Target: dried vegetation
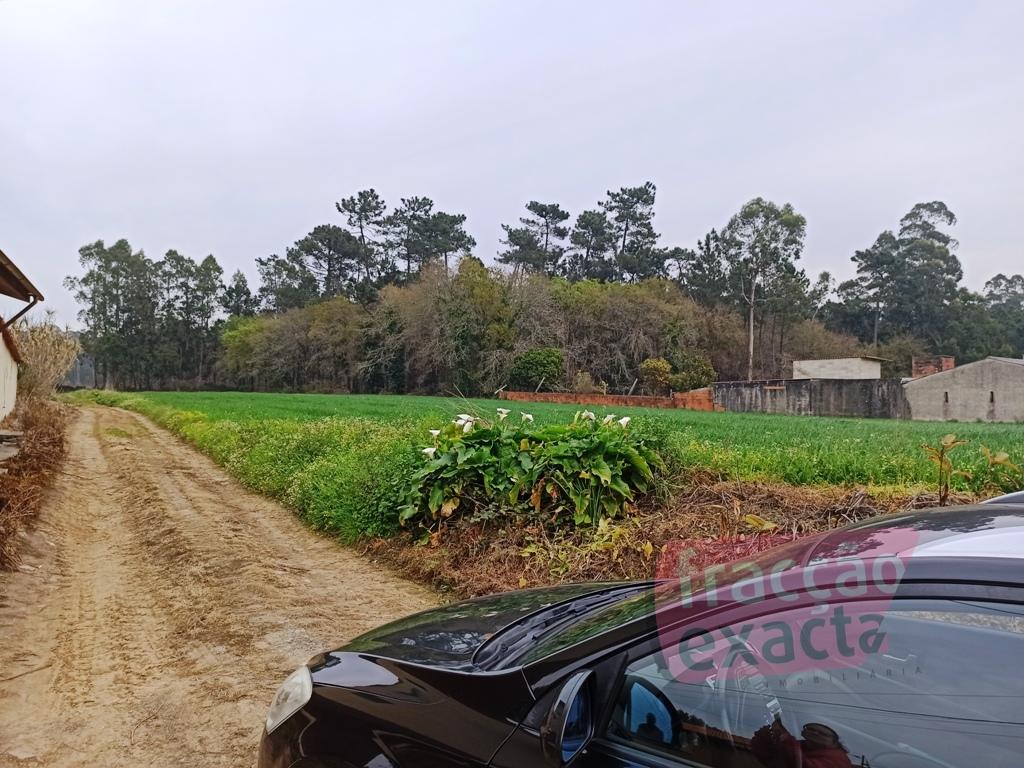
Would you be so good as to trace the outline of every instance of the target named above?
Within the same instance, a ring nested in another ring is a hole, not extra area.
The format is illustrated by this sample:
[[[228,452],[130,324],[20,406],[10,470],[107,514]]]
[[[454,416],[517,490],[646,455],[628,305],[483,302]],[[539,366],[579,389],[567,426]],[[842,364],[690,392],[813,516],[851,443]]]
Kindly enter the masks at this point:
[[[815,488],[744,482],[720,482],[694,477],[665,505],[640,511],[635,517],[607,523],[604,527],[553,532],[541,526],[466,524],[450,527],[440,546],[414,546],[410,537],[376,540],[366,545],[367,552],[391,564],[410,577],[424,581],[458,598],[499,591],[562,582],[656,578],[674,575],[678,550],[692,550],[691,567],[696,568],[751,555],[792,539],[834,528],[882,514],[937,505],[937,494],[874,495],[863,489]],[[952,503],[968,503],[972,498],[961,494]]]
[[[25,402],[16,413],[12,423],[22,431],[20,452],[1,466],[6,472],[0,474],[0,569],[12,569],[18,566],[17,549],[19,533],[28,521],[36,514],[55,473],[59,470],[66,453],[66,430],[70,409],[50,400],[35,398]]]

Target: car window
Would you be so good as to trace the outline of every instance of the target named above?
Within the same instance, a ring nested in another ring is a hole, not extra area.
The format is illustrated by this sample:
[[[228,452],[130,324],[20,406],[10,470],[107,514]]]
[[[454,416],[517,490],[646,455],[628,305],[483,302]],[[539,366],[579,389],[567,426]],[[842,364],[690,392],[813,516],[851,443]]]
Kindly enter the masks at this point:
[[[666,757],[682,758],[697,765],[745,768],[844,768],[849,765],[887,768],[1020,767],[1024,748],[1024,680],[1019,671],[1024,652],[1024,607],[951,601],[899,601],[820,605],[813,609],[776,613],[707,632],[695,631],[667,639],[661,648],[627,665],[607,730],[609,739]]]

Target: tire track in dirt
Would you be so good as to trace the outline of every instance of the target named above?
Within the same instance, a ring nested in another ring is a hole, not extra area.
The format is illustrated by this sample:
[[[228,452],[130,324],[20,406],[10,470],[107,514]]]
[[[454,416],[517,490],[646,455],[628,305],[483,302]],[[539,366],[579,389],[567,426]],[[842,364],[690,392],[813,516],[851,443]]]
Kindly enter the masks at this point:
[[[435,603],[433,595],[305,528],[291,512],[240,487],[208,459],[135,413],[105,408],[82,408],[71,428],[69,460],[25,545],[24,569],[0,577],[0,766],[252,766],[265,709],[274,690],[288,672],[318,651],[335,646],[377,624]]]

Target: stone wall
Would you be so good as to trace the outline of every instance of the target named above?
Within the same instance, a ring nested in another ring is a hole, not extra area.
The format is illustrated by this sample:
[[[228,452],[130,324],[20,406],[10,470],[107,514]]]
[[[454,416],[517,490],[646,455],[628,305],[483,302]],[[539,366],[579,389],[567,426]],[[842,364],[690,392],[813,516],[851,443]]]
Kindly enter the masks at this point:
[[[909,418],[909,409],[900,380],[879,380],[812,379],[808,380],[768,380],[749,382],[722,382],[712,385],[715,407],[730,412],[754,412],[799,415],[879,418]]]

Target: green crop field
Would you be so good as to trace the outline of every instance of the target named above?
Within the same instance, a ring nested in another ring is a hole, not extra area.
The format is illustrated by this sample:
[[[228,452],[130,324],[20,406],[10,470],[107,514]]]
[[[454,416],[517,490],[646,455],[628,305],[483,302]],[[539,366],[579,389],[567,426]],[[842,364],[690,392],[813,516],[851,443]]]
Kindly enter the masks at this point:
[[[657,425],[674,457],[685,465],[715,472],[726,478],[767,480],[804,485],[853,485],[888,486],[904,489],[934,484],[935,470],[920,446],[952,433],[970,442],[953,453],[954,466],[972,472],[974,479],[957,478],[953,484],[962,488],[976,487],[986,475],[982,445],[994,451],[1006,451],[1015,462],[1024,464],[1024,425],[971,424],[739,414],[631,408],[614,409],[615,413]],[[389,433],[406,434],[410,442],[427,444],[427,428],[465,411],[486,416],[503,406],[533,414],[539,422],[571,419],[577,406],[513,403],[490,400],[409,396],[159,392],[134,395],[82,394],[83,399],[100,397],[109,404],[124,404],[166,423],[173,414],[204,422],[196,442],[223,463],[229,459],[216,453],[217,424],[254,435],[263,430],[283,430],[285,425],[330,419],[333,425],[356,419],[365,431],[373,421]],[[609,409],[592,408],[602,417]]]

